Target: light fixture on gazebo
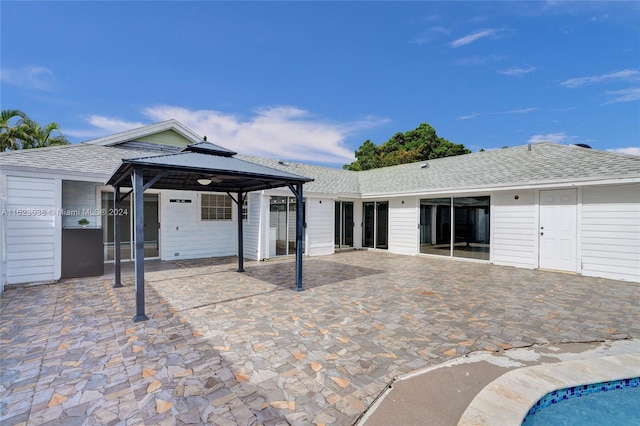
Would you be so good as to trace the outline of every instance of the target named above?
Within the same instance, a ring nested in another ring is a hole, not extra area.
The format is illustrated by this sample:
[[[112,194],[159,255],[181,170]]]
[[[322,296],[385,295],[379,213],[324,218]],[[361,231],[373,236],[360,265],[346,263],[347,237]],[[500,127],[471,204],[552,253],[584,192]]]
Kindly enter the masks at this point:
[[[197,182],[201,185],[206,186],[212,183],[221,183],[223,180],[217,177],[211,177],[207,178],[203,178],[197,179]]]

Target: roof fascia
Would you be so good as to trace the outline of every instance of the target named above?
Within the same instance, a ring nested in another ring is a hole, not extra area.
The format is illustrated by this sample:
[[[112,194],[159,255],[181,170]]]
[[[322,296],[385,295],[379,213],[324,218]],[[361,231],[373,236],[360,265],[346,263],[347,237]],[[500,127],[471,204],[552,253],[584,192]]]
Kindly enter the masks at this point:
[[[80,172],[76,172],[67,170],[55,169],[46,169],[40,168],[9,165],[5,166],[3,165],[1,169],[3,175],[26,176],[38,176],[53,178],[57,178],[65,180],[90,181],[104,183],[109,176],[109,174],[102,173]]]
[[[110,146],[136,139],[142,137],[169,130],[173,130],[182,136],[190,140],[194,143],[202,141],[201,137],[176,120],[172,119],[122,132],[85,142],[83,143],[106,146]]]
[[[616,185],[636,183],[640,183],[640,177],[618,178],[614,178],[583,180],[575,180],[557,181],[535,184],[476,187],[461,188],[403,192],[368,193],[360,195],[362,199],[369,199],[404,196],[424,196],[425,194],[434,195],[439,195],[465,193],[487,193],[497,191],[534,189],[564,188],[571,187],[597,186],[604,185]]]

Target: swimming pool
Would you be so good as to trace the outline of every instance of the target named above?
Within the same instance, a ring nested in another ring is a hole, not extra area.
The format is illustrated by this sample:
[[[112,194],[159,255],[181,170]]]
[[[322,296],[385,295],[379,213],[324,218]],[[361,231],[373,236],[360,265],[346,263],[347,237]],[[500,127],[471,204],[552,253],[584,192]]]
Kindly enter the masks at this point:
[[[605,425],[640,424],[640,377],[626,379],[571,387],[550,392],[535,403],[524,418],[522,425],[531,426],[548,425],[592,424]],[[639,423],[630,423],[634,421]]]

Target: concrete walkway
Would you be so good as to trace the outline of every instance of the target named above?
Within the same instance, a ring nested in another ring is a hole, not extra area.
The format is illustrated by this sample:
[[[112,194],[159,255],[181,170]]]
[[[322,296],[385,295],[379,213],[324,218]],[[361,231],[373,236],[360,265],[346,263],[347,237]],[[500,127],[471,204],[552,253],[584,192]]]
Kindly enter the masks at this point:
[[[150,272],[146,275],[148,322],[132,323],[135,296],[132,277],[124,277],[125,288],[112,289],[112,277],[70,280],[54,285],[11,289],[2,294],[0,330],[0,423],[5,424],[332,424],[347,425],[356,421],[395,378],[480,350],[493,351],[553,342],[588,342],[640,337],[640,293],[638,284],[436,258],[401,256],[380,252],[356,251],[304,260],[305,292],[293,292],[294,268],[293,259],[245,263],[246,274],[236,273],[235,259],[178,262],[175,269]]]

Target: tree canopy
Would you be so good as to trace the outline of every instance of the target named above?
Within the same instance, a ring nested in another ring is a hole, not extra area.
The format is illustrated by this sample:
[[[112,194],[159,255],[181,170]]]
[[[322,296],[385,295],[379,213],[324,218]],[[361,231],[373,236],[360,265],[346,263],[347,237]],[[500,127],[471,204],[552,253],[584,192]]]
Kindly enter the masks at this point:
[[[398,132],[382,145],[378,146],[368,139],[355,151],[356,161],[342,167],[345,169],[358,171],[433,159],[470,153],[471,151],[462,145],[453,143],[437,135],[435,129],[426,123],[422,123],[415,129],[404,133]]]
[[[28,117],[23,111],[15,110],[2,110],[0,114],[0,151],[36,148],[57,145],[65,145],[70,143],[61,132],[56,122],[51,122],[43,127],[38,123]]]

